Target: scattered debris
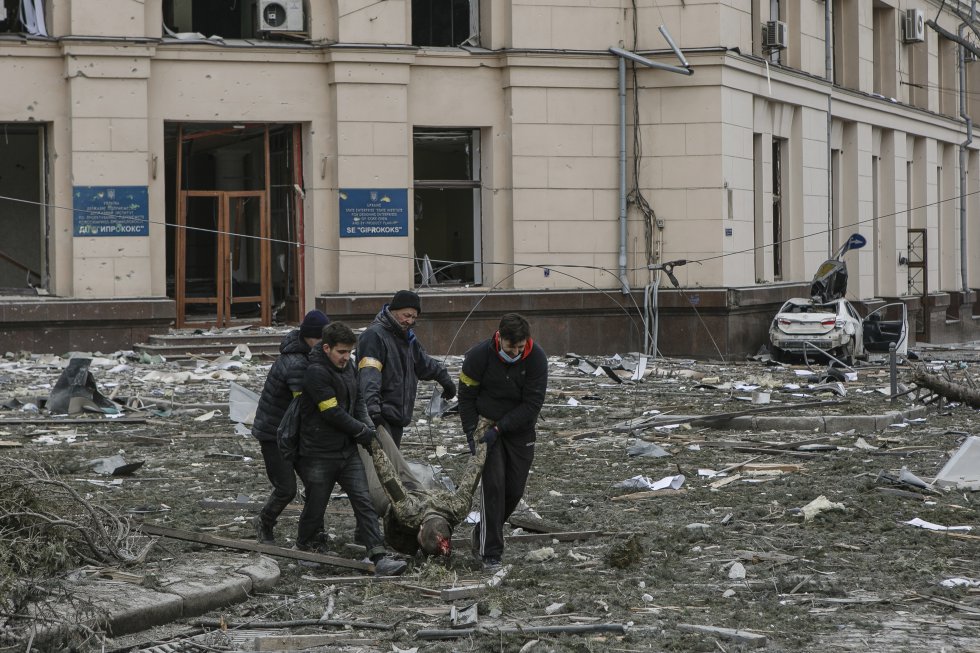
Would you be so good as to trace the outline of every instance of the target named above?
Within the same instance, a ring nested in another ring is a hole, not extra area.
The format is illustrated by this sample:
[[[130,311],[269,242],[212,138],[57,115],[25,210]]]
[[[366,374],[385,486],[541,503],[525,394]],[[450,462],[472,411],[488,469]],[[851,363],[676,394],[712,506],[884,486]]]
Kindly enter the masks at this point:
[[[843,503],[829,501],[826,496],[820,495],[801,509],[805,521],[810,521],[818,515],[831,510],[846,510]]]

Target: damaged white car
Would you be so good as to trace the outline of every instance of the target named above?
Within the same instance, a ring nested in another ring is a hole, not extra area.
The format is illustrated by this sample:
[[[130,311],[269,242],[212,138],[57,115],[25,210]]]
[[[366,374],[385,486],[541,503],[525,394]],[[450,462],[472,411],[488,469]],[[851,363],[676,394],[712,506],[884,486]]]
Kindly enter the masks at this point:
[[[771,323],[769,335],[772,358],[779,362],[788,362],[792,358],[816,359],[830,356],[851,367],[855,359],[866,359],[868,351],[887,352],[893,342],[899,354],[907,353],[907,309],[903,303],[890,304],[879,308],[863,319],[851,303],[844,298],[847,287],[847,269],[842,257],[845,252],[865,246],[865,238],[854,233],[840,249],[835,257],[824,262],[818,269],[811,284],[811,298],[794,298],[785,302]],[[884,320],[885,313],[900,314],[900,319]]]
[[[820,357],[823,352],[827,352],[850,366],[855,358],[865,358],[862,320],[850,302],[840,298],[826,303],[816,303],[812,299],[794,298],[785,302],[773,320],[770,329],[771,354],[774,360],[785,362],[792,356],[799,357],[806,355],[812,358]]]

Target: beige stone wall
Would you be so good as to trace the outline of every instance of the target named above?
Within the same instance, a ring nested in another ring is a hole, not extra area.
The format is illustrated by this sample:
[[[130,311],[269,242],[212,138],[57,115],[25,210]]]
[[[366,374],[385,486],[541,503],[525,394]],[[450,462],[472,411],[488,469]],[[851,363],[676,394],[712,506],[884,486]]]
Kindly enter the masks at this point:
[[[343,47],[273,47],[159,42],[161,1],[88,3],[50,0],[51,33],[73,39],[0,44],[0,84],[30,92],[0,95],[0,121],[38,120],[49,124],[50,196],[56,206],[71,206],[71,185],[148,185],[152,226],[149,238],[72,238],[70,211],[51,212],[52,292],[80,297],[162,296],[165,292],[166,247],[163,127],[167,122],[237,121],[303,124],[307,305],[319,293],[388,291],[412,284],[414,238],[338,238],[337,190],[344,187],[412,188],[412,129],[417,126],[463,127],[481,131],[482,259],[487,262],[484,286],[528,289],[618,287],[619,203],[617,62],[608,47],[633,47],[632,2],[491,2],[481,6],[482,45],[505,52],[409,48],[411,1],[314,3],[307,20],[312,40],[343,43]],[[782,281],[805,281],[840,240],[856,230],[875,245],[851,256],[852,297],[904,294],[907,273],[897,262],[909,225],[929,228],[929,288],[956,289],[959,277],[958,152],[965,130],[939,95],[953,80],[940,74],[938,40],[930,29],[924,46],[894,46],[899,82],[915,78],[924,88],[897,83],[897,103],[870,96],[875,84],[874,12],[871,0],[846,1],[849,25],[841,45],[855,63],[835,88],[824,80],[824,0],[797,0],[785,4],[791,43],[778,66],[756,56],[768,0],[637,1],[638,48],[657,61],[677,64],[656,27],[665,24],[694,67],[693,77],[639,68],[640,188],[656,212],[652,241],[654,258],[702,261],[676,270],[681,283],[694,288],[772,283],[772,142],[784,143]],[[828,107],[839,127],[831,145],[842,152],[841,226],[828,234]],[[632,204],[628,214],[628,282],[635,287],[649,282],[643,217]],[[973,143],[969,187],[976,190],[980,173]],[[930,3],[894,1],[896,19],[907,7],[934,8]],[[969,200],[970,225],[976,225],[977,200]],[[970,254],[971,278],[980,278],[975,254]],[[631,165],[634,152],[632,124],[627,136]],[[956,20],[945,14],[940,21],[955,32]],[[630,122],[634,90],[628,92]]]

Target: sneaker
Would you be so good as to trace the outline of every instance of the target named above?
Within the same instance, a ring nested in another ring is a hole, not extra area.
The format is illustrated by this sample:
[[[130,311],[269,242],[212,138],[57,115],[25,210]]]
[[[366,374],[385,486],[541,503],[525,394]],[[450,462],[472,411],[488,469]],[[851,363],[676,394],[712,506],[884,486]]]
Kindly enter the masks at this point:
[[[253,518],[252,523],[256,532],[256,541],[261,544],[270,545],[276,545],[273,529],[273,525],[265,522],[260,515]]]
[[[407,562],[386,555],[382,557],[374,562],[376,576],[396,576],[402,574],[407,567]]]
[[[482,569],[486,572],[495,573],[502,568],[501,558],[494,556],[486,556],[482,558]]]

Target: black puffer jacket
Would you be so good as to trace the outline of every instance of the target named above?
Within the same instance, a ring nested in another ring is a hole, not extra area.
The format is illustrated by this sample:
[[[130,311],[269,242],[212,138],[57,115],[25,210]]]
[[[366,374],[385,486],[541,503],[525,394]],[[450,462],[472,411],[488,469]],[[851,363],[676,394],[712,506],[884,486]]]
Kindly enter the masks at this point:
[[[387,422],[394,425],[407,426],[412,418],[419,380],[435,380],[444,388],[453,387],[451,377],[443,365],[427,354],[410,329],[408,333],[404,332],[389,311],[387,303],[378,314],[373,323],[359,336],[357,348],[359,387],[370,415],[380,414]]]
[[[495,423],[503,437],[510,433],[533,433],[546,394],[547,384],[547,356],[541,347],[530,340],[520,359],[513,363],[504,362],[499,355],[499,346],[494,337],[475,345],[465,354],[460,375],[459,410],[464,433],[474,433],[480,417],[485,417]]]
[[[276,441],[278,428],[286,410],[294,396],[302,391],[304,376],[308,361],[309,347],[296,329],[286,334],[280,345],[280,355],[273,364],[266,378],[258,403],[252,431],[252,435],[260,441]]]
[[[358,396],[357,381],[353,360],[345,368],[339,369],[333,365],[321,347],[316,347],[310,352],[301,401],[301,419],[299,456],[317,458],[345,457],[353,453],[357,443],[352,439],[366,427],[371,425],[362,399]]]

